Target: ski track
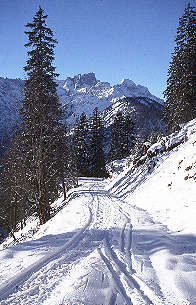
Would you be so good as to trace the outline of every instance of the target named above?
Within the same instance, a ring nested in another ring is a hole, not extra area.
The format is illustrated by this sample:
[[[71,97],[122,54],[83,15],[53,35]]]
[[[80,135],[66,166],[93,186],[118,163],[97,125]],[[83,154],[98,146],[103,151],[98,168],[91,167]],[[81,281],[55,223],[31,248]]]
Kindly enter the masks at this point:
[[[105,184],[98,179],[87,180],[90,186],[86,190],[80,189],[75,191],[75,196],[85,196],[86,199],[85,206],[89,214],[88,220],[84,226],[76,233],[59,249],[45,256],[16,275],[8,282],[0,286],[0,305],[39,305],[46,304],[57,305],[78,304],[87,305],[92,303],[86,300],[80,302],[79,299],[72,299],[74,293],[66,294],[62,297],[57,298],[56,303],[50,303],[49,299],[55,294],[55,290],[69,275],[71,278],[73,271],[78,269],[83,259],[87,259],[93,252],[94,265],[90,266],[89,271],[79,278],[81,283],[74,283],[72,288],[85,294],[92,285],[92,277],[93,271],[100,275],[100,284],[103,290],[109,289],[104,301],[104,305],[166,305],[165,300],[157,279],[156,284],[151,285],[143,275],[144,265],[148,264],[155,279],[156,275],[148,256],[144,254],[142,262],[140,257],[134,254],[134,227],[130,215],[130,206],[118,198],[109,194],[104,188]],[[93,304],[102,305],[103,301],[96,299]],[[151,220],[146,216],[146,224],[151,224]],[[143,211],[133,207],[136,214]],[[120,214],[120,223],[118,223]]]
[[[63,255],[66,251],[68,248],[72,248],[75,244],[79,242],[82,237],[82,235],[89,226],[92,220],[92,214],[89,208],[89,215],[90,213],[89,219],[86,225],[77,233],[63,246],[59,249],[51,254],[42,258],[35,263],[18,274],[14,277],[12,279],[10,282],[0,286],[0,301],[5,298],[14,291],[14,289],[27,280],[31,275],[37,272],[48,264],[53,261],[55,261],[59,258],[61,259]]]

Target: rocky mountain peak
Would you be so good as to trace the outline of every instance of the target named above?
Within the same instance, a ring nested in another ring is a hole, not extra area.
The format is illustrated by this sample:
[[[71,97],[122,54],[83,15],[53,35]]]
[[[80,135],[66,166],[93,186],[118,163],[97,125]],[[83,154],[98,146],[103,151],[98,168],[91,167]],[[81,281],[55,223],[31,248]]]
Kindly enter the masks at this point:
[[[133,87],[137,87],[135,83],[131,80],[129,79],[125,79],[123,78],[120,83],[121,86],[125,86],[130,88]]]
[[[80,90],[78,89],[84,88],[88,89],[93,86],[96,85],[98,81],[95,76],[95,73],[91,72],[89,73],[83,74],[79,74],[73,77],[67,77],[67,79],[65,81],[63,88],[67,91]]]
[[[96,79],[95,73],[91,72],[92,73],[78,74],[73,77],[67,77],[66,80],[57,80],[58,86],[57,91],[61,104],[66,109],[64,118],[69,125],[72,126],[77,122],[82,112],[85,112],[88,117],[92,114],[94,108],[97,107],[101,111],[108,109],[106,119],[108,121],[107,125],[109,126],[113,116],[122,108],[123,112],[127,110],[123,107],[129,104],[129,108],[140,114],[145,113],[141,121],[147,120],[153,126],[158,125],[160,120],[163,104],[162,100],[152,95],[146,87],[140,85],[136,85],[132,80],[124,79],[118,84],[112,86],[109,82],[103,82]],[[24,90],[24,80],[16,79],[0,78],[0,137],[8,131],[15,123],[18,118],[18,114],[17,111],[23,98]],[[156,123],[149,119],[149,115],[154,116]],[[135,120],[140,121],[139,116]],[[146,130],[150,130],[150,128],[145,127]],[[129,97],[129,103],[127,102]]]

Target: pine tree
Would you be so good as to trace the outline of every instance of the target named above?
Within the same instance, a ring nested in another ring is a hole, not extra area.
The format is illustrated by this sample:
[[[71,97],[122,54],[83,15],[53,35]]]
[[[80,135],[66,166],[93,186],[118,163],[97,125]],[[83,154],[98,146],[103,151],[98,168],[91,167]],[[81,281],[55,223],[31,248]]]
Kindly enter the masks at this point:
[[[123,127],[123,119],[122,112],[118,112],[115,116],[113,126],[112,124],[111,136],[111,140],[110,149],[108,155],[109,162],[110,161],[116,160],[118,159],[122,159],[122,153],[121,155],[122,149],[121,145],[122,141],[121,136],[121,131]]]
[[[82,113],[78,122],[74,130],[73,143],[74,152],[76,161],[76,165],[79,177],[80,176],[88,176],[89,174],[89,164],[88,145],[88,122],[85,113]]]
[[[105,164],[105,155],[103,147],[105,138],[104,135],[104,130],[103,123],[102,121],[97,107],[93,110],[93,114],[91,118],[90,117],[89,130],[89,152],[90,166],[90,170],[91,176],[98,177],[107,177],[107,174]]]
[[[196,12],[193,7],[191,7],[190,2],[184,12],[183,16],[179,20],[179,25],[177,29],[177,33],[175,41],[176,45],[172,54],[172,60],[168,72],[167,89],[163,92],[166,99],[164,114],[167,125],[167,129],[171,132],[177,129],[180,123],[183,123],[195,118],[196,118]]]
[[[128,114],[124,116],[124,122],[122,132],[124,141],[123,148],[123,157],[126,157],[130,155],[130,152],[133,147],[135,144],[135,137],[134,133],[135,129],[135,125],[132,120],[129,114]]]
[[[14,220],[10,220],[14,231],[15,224],[21,217],[15,217],[16,213],[21,209],[21,204],[23,204],[23,214],[28,215],[35,213],[38,215],[41,224],[45,223],[51,216],[51,204],[58,196],[61,189],[61,185],[67,172],[68,165],[65,156],[67,154],[65,142],[65,136],[66,130],[63,124],[61,124],[62,112],[56,90],[57,85],[54,79],[58,76],[53,66],[54,54],[54,47],[57,42],[53,37],[51,29],[47,27],[46,22],[47,15],[44,15],[43,11],[40,7],[33,19],[33,22],[26,25],[29,30],[25,32],[28,37],[28,42],[24,45],[29,48],[27,64],[24,69],[27,73],[27,79],[25,83],[25,95],[20,113],[22,124],[21,128],[7,153],[5,164],[5,170],[3,175],[4,189],[9,190],[9,195],[8,206],[4,206],[7,212],[11,208]]]
[[[75,182],[75,178],[77,181],[76,173],[74,172],[75,160],[72,156],[73,156],[73,152],[71,151],[71,147],[70,138],[67,134],[67,128],[65,125],[61,125],[59,131],[60,135],[59,139],[60,139],[56,153],[57,162],[56,162],[58,174],[60,181],[60,185],[62,186],[62,190],[64,197],[64,201],[66,198],[66,194],[69,189],[74,186]]]
[[[33,199],[36,203],[37,209],[41,224],[45,222],[50,218],[50,205],[54,199],[58,196],[59,187],[59,183],[62,179],[62,171],[58,171],[61,165],[59,154],[64,152],[61,149],[64,138],[64,128],[60,122],[62,116],[62,112],[56,90],[57,84],[54,79],[58,76],[52,64],[54,59],[54,47],[57,42],[53,37],[53,32],[46,25],[46,21],[47,15],[44,15],[43,11],[40,7],[34,18],[32,23],[29,23],[25,26],[30,30],[25,32],[27,34],[29,42],[24,45],[31,50],[27,52],[29,57],[26,65],[23,69],[27,72],[28,78],[25,84],[25,96],[21,113],[23,124],[22,140],[26,149],[24,154],[26,165],[28,164],[27,178],[31,183],[33,190]]]
[[[111,161],[124,158],[128,156],[129,155],[131,150],[135,143],[134,130],[135,125],[129,115],[123,115],[122,112],[118,112],[114,118],[114,122],[112,126],[111,136],[111,140],[110,149],[108,155],[109,160]]]

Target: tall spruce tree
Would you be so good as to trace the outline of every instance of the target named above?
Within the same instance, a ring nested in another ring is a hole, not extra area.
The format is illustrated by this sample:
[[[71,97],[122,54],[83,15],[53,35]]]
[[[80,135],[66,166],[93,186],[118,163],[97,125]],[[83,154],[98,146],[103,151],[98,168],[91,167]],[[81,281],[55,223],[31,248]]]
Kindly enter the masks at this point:
[[[196,12],[194,7],[190,7],[190,2],[184,12],[183,16],[179,20],[179,25],[177,29],[177,33],[175,41],[176,45],[172,54],[172,58],[168,72],[167,89],[163,92],[166,99],[165,106],[165,119],[167,123],[168,131],[172,132],[177,129],[180,123],[183,123],[195,118],[196,118]]]
[[[47,17],[44,13],[40,6],[33,19],[33,22],[26,25],[29,30],[24,33],[28,36],[28,41],[24,46],[29,48],[27,64],[23,69],[27,72],[28,78],[25,84],[25,96],[21,113],[23,124],[22,140],[25,148],[24,157],[25,162],[29,169],[26,172],[27,178],[31,183],[33,190],[33,199],[36,203],[37,209],[41,224],[45,222],[50,218],[50,205],[57,196],[59,189],[59,183],[62,179],[62,173],[59,169],[59,150],[63,153],[61,149],[64,138],[64,127],[60,122],[62,116],[62,112],[56,90],[57,84],[54,78],[58,76],[53,65],[54,55],[54,47],[57,42],[53,37],[53,32],[47,27],[46,22]]]
[[[93,110],[93,114],[91,118],[90,117],[89,128],[89,148],[90,172],[91,176],[98,177],[107,177],[107,173],[105,165],[105,156],[104,149],[103,147],[105,138],[104,135],[104,126],[97,107]]]
[[[85,113],[82,113],[78,122],[74,130],[73,143],[73,145],[76,163],[78,174],[80,176],[88,176],[89,174],[89,164],[88,145],[88,122]]]
[[[112,126],[111,136],[111,140],[110,149],[108,155],[108,159],[111,161],[124,158],[128,156],[135,143],[135,139],[134,132],[135,125],[129,115],[123,115],[122,112],[118,112],[114,118],[114,122]]]
[[[62,114],[56,90],[57,85],[54,78],[58,76],[55,72],[55,67],[53,67],[54,53],[54,47],[57,42],[53,37],[51,29],[47,27],[46,22],[47,16],[40,7],[33,19],[33,22],[26,25],[29,30],[25,32],[27,35],[28,41],[25,46],[29,48],[27,64],[24,69],[27,73],[27,79],[25,83],[25,95],[20,113],[22,123],[21,130],[17,133],[17,137],[13,140],[13,144],[6,153],[5,170],[2,175],[4,183],[4,189],[9,191],[9,200],[5,202],[4,210],[9,214],[10,208],[12,212],[12,219],[7,219],[13,224],[10,229],[16,228],[16,222],[21,219],[21,206],[23,215],[34,213],[38,214],[41,224],[45,223],[51,216],[51,204],[58,196],[61,189],[62,180],[66,174],[68,166],[62,161],[65,160],[64,153],[66,153],[65,140],[65,126],[60,123]]]

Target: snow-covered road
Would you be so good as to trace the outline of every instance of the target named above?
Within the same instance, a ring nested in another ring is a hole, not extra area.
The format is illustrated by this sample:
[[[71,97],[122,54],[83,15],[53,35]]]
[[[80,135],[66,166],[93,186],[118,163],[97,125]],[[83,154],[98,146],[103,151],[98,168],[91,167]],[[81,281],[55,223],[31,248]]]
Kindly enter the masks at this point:
[[[180,266],[175,256],[190,250],[188,237],[182,241],[181,237],[170,234],[165,226],[154,222],[146,211],[132,206],[106,191],[107,180],[97,179],[81,179],[79,188],[75,189],[67,206],[65,207],[36,233],[33,240],[24,242],[0,251],[1,264],[0,269],[1,276],[0,283],[0,305],[7,305],[126,305],[196,305],[196,299],[185,300],[184,295],[176,291],[176,281],[186,289],[188,294],[191,290],[191,285],[186,287],[182,271],[174,272]],[[192,256],[192,263],[195,263],[195,256]]]

